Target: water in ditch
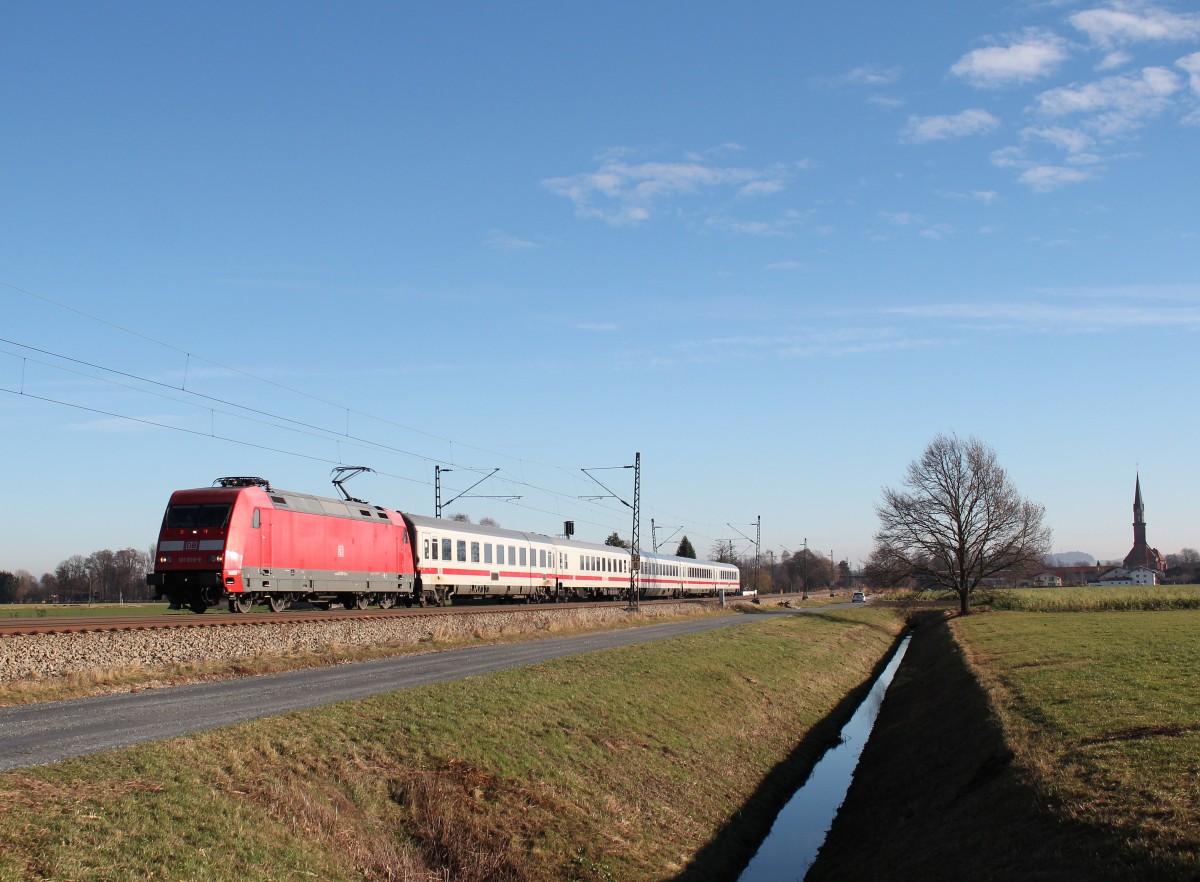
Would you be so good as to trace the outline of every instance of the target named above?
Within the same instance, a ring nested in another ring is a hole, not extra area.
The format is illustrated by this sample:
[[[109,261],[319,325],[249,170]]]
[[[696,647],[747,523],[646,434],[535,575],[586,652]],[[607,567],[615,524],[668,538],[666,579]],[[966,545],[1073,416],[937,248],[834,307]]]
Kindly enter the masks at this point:
[[[813,862],[849,787],[855,767],[873,727],[887,689],[907,649],[910,638],[907,634],[863,701],[840,732],[840,742],[821,757],[806,781],[779,813],[768,835],[739,878],[739,882],[796,882],[804,877]]]

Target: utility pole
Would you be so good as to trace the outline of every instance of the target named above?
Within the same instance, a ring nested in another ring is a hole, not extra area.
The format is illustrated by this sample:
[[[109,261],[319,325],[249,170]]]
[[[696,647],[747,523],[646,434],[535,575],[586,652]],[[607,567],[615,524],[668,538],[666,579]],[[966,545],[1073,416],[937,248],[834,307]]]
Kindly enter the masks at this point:
[[[640,452],[636,452],[634,464],[614,467],[580,468],[586,475],[606,492],[606,496],[582,497],[592,499],[614,498],[631,509],[632,513],[629,597],[629,609],[634,610],[639,609],[638,574],[640,570]],[[628,503],[596,478],[591,472],[606,469],[634,469],[634,484],[633,504]]]
[[[804,564],[804,581],[802,591],[802,599],[808,599],[808,573],[809,555],[806,537],[803,542],[804,546],[804,553],[805,557]]]
[[[637,575],[640,569],[640,452],[636,452],[634,468],[635,472],[634,491],[634,500],[632,508],[632,529],[630,579],[630,609],[635,610],[640,609],[640,601]]]
[[[737,528],[731,524],[727,523],[727,525],[741,536],[745,540],[754,544],[756,550],[753,568],[752,567],[751,578],[749,587],[757,591],[757,580],[756,575],[760,565],[761,549],[761,514],[756,518],[756,525],[757,530],[756,537],[758,538],[752,540]]]
[[[442,515],[441,488],[441,475],[443,471],[452,471],[452,469],[444,469],[439,465],[435,465],[435,517],[440,519]]]
[[[755,546],[756,550],[755,561],[755,569],[756,573],[760,569],[761,559],[761,514],[756,519],[757,530]],[[753,587],[757,594],[758,587],[757,578]]]

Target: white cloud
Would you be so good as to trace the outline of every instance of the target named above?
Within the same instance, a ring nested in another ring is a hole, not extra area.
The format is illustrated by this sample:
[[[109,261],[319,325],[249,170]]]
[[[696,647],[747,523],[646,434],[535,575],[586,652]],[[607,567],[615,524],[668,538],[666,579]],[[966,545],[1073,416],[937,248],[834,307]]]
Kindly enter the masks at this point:
[[[876,86],[893,84],[899,81],[901,74],[901,68],[896,66],[885,68],[878,65],[867,65],[856,68],[844,75],[844,80],[852,84]]]
[[[876,64],[866,64],[844,73],[838,75],[823,77],[814,77],[810,81],[813,85],[828,87],[851,86],[873,86],[892,85],[900,80],[903,68],[897,67],[886,67]]]
[[[586,322],[582,323],[577,323],[574,327],[578,330],[597,332],[613,332],[618,330],[618,325],[611,323],[591,323]]]
[[[1116,51],[1108,53],[1096,66],[1096,69],[1102,71],[1111,70],[1123,66],[1131,61],[1132,57],[1129,53],[1122,51]]]
[[[751,220],[729,217],[719,212],[711,214],[704,222],[705,229],[728,233],[765,237],[788,236],[807,219],[808,215],[797,210],[788,210],[772,220]]]
[[[1157,116],[1168,108],[1174,95],[1181,89],[1181,79],[1177,74],[1163,67],[1146,67],[1139,74],[1109,77],[1078,87],[1067,87],[1052,89],[1037,95],[1035,109],[1046,116],[1062,116],[1074,114],[1091,115],[1082,125],[1102,136],[1120,135],[1141,125],[1144,120]]]
[[[967,192],[953,192],[947,191],[940,194],[948,198],[963,200],[975,201],[989,207],[998,197],[999,194],[995,191],[990,191],[976,190]]]
[[[804,268],[806,264],[800,261],[790,260],[792,261],[781,261],[768,264],[763,269],[773,271],[780,271],[800,269]]]
[[[600,158],[601,165],[596,171],[542,180],[542,184],[554,194],[568,198],[574,203],[577,216],[601,219],[613,225],[635,225],[648,220],[663,206],[681,197],[703,194],[724,194],[744,197],[772,195],[784,189],[793,167],[807,167],[803,162],[790,166],[778,164],[762,169],[713,165],[701,160],[698,154],[690,154],[693,160],[682,162],[646,162],[635,164],[624,161],[624,155],[611,152]],[[737,145],[723,145],[723,150]]]
[[[710,362],[745,359],[784,358],[788,359],[841,357],[928,348],[946,344],[942,341],[925,336],[918,337],[908,336],[895,328],[861,327],[837,327],[829,328],[811,327],[785,336],[749,335],[679,341],[672,349],[679,355],[661,363],[696,362],[701,361]]]
[[[994,151],[990,157],[992,164],[1001,168],[1019,169],[1018,182],[1038,192],[1050,192],[1071,184],[1082,183],[1095,177],[1095,171],[1080,169],[1079,165],[1097,163],[1098,158],[1086,153],[1073,153],[1068,155],[1068,165],[1040,162],[1029,157],[1024,146],[1011,146]],[[1061,142],[1057,145],[1069,150],[1069,145],[1082,143],[1071,139],[1066,129],[1059,133],[1052,130],[1027,130],[1021,134],[1027,142],[1032,136],[1030,131],[1036,131],[1037,136],[1049,139],[1057,138]]]
[[[1073,14],[1067,18],[1073,26],[1087,35],[1094,44],[1105,47],[1143,41],[1178,41],[1200,36],[1200,15],[1193,13],[1178,14],[1152,6],[1125,2],[1114,2],[1107,8],[1088,9]]]
[[[951,72],[978,87],[992,88],[1013,84],[1027,83],[1053,73],[1069,56],[1064,39],[1048,32],[1029,30],[1018,41],[1006,46],[994,46],[973,50],[965,55],[951,67]]]
[[[1039,192],[1048,192],[1059,189],[1070,184],[1081,183],[1092,178],[1092,173],[1075,167],[1071,167],[1048,165],[1040,165],[1025,169],[1018,178],[1019,182],[1026,185]]]
[[[983,109],[967,109],[958,114],[926,117],[910,116],[907,124],[901,133],[901,139],[908,143],[920,143],[990,133],[999,128],[1001,121]]]
[[[1087,134],[1078,130],[1064,127],[1048,127],[1044,128],[1030,127],[1023,130],[1021,134],[1023,140],[1030,140],[1037,139],[1045,141],[1071,154],[1077,154],[1092,148],[1094,144],[1093,138]]]
[[[485,241],[487,247],[501,251],[516,251],[537,249],[542,247],[539,243],[511,235],[499,230],[488,231]]]
[[[879,310],[884,315],[909,317],[924,322],[940,320],[964,324],[976,330],[996,331],[1000,330],[1053,333],[1089,333],[1106,332],[1119,333],[1134,327],[1200,329],[1200,305],[1164,305],[1149,303],[1114,304],[1103,299],[1069,303],[1043,302],[1032,300],[992,302],[956,303],[887,307]]]
[[[1200,96],[1200,52],[1195,52],[1176,61],[1176,65],[1187,72],[1189,75],[1189,88],[1198,96]]]

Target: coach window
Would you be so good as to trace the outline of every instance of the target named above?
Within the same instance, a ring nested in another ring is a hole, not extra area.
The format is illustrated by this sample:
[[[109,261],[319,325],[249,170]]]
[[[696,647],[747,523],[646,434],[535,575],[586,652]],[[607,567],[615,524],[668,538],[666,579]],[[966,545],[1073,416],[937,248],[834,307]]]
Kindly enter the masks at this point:
[[[516,550],[515,546],[508,546],[508,565],[513,566],[517,564],[517,557]]]
[[[505,562],[504,549],[504,545],[496,545],[496,563],[499,565],[503,565]]]
[[[457,540],[457,560],[460,562],[466,562],[467,559],[466,554],[466,540]]]
[[[429,539],[425,537],[423,546],[424,552],[424,557],[429,559],[430,555],[430,546]]]
[[[485,543],[483,547],[484,553],[484,563],[491,564],[493,559],[493,545],[490,543]]]
[[[441,542],[442,546],[442,558],[447,561],[452,560],[452,540],[448,538],[443,538]]]
[[[524,547],[520,547],[520,566],[525,567],[527,564],[527,549]]]
[[[471,562],[476,563],[480,562],[480,542],[471,542]]]

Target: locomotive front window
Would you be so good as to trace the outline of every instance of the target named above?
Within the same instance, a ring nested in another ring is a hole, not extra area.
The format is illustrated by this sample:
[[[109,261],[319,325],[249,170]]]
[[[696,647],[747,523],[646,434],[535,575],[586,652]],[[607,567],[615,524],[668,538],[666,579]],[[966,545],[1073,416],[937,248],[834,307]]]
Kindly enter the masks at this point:
[[[164,526],[170,529],[218,528],[226,526],[232,504],[182,504],[168,506]]]

